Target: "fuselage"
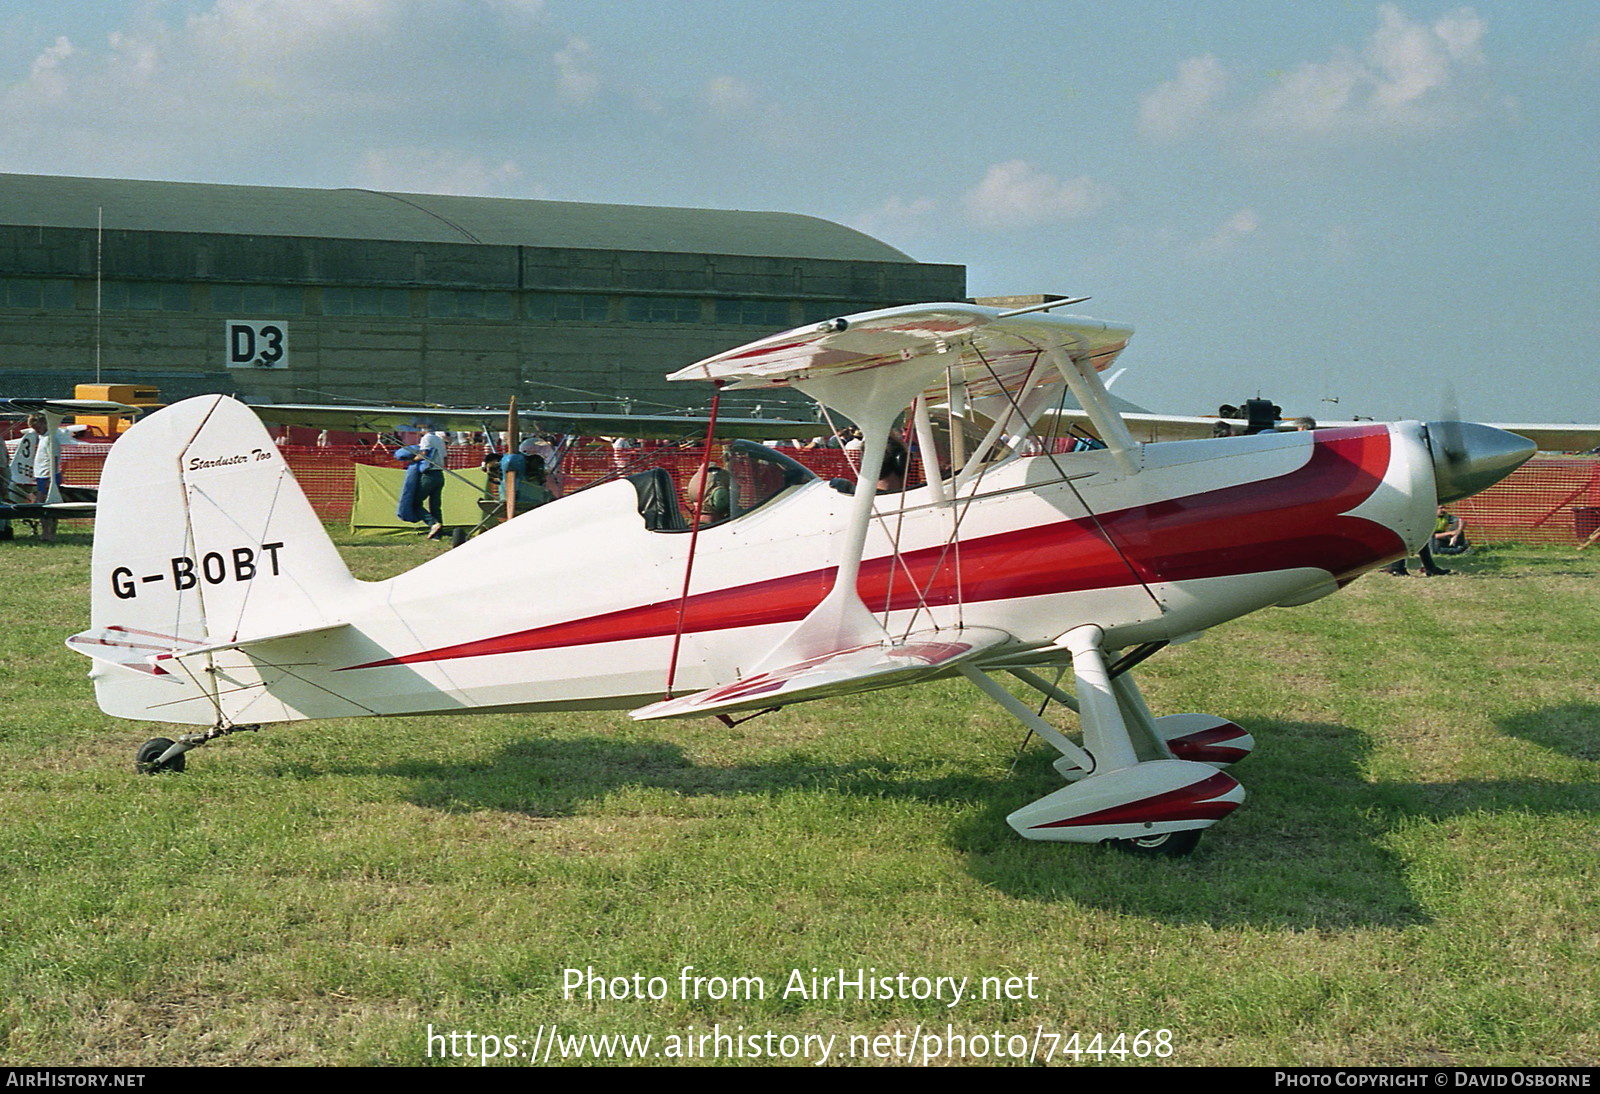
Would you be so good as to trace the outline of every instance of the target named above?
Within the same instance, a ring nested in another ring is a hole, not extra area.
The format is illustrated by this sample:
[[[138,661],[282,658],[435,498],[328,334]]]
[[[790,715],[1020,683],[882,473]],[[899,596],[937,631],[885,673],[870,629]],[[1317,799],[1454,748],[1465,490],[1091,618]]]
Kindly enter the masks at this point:
[[[680,695],[745,677],[829,593],[854,498],[817,479],[788,487],[754,510],[696,533],[647,529],[632,482],[611,482],[543,506],[389,581],[366,583],[344,578],[317,586],[297,576],[297,558],[331,556],[317,529],[280,535],[244,585],[258,609],[289,593],[314,601],[318,619],[277,618],[264,639],[162,662],[166,670],[141,676],[116,665],[98,669],[102,705],[113,714],[196,724],[495,710],[631,708],[657,700],[670,690]],[[1325,431],[1142,445],[1132,470],[1105,451],[1011,457],[986,469],[943,501],[928,487],[878,496],[856,588],[891,636],[936,628],[984,627],[1012,636],[988,661],[1063,658],[1057,637],[1086,622],[1103,628],[1107,648],[1179,638],[1266,606],[1304,602],[1405,553],[1432,532],[1434,469],[1418,422]],[[191,648],[231,637],[214,616],[230,583],[200,584],[210,621],[184,640]],[[114,626],[137,600],[100,597],[96,627]]]
[[[1065,631],[1087,621],[1103,627],[1110,647],[1184,636],[1269,605],[1306,601],[1402,554],[1431,530],[1432,467],[1415,424],[1144,446],[1138,473],[1126,474],[1103,452],[1012,458],[942,504],[925,488],[879,498],[857,588],[891,635],[929,627],[979,626],[1004,630],[1016,640],[1006,657],[1049,646]],[[821,481],[796,486],[744,517],[691,534],[647,531],[629,483],[611,483],[541,508],[391,581],[365,586],[344,613],[349,629],[318,640],[324,685],[381,713],[458,710],[464,707],[516,709],[632,707],[663,695],[674,642],[680,645],[673,688],[682,693],[736,680],[826,595],[851,499]]]

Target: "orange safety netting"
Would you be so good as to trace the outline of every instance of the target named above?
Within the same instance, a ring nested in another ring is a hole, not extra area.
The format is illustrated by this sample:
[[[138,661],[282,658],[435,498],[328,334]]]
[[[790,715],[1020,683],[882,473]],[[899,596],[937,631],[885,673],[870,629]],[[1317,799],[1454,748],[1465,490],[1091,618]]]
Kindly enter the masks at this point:
[[[1600,460],[1589,456],[1536,456],[1511,476],[1480,494],[1446,507],[1464,522],[1469,541],[1491,543],[1513,542],[1561,545],[1580,544],[1590,540],[1600,526]]]
[[[1600,536],[1600,460],[1594,457],[1541,455],[1483,494],[1451,504],[1448,509],[1465,522],[1468,539],[1478,543],[1529,543],[1573,546]],[[562,492],[567,493],[615,477],[659,466],[667,468],[681,490],[701,464],[702,448],[647,444],[643,447],[618,451],[603,443],[578,444],[565,453],[560,465]],[[319,516],[326,520],[348,518],[354,496],[354,463],[394,465],[388,449],[310,447],[285,445],[280,448]],[[63,480],[71,485],[96,484],[109,444],[81,444],[62,449]],[[786,450],[782,450],[825,479],[855,476],[851,454],[837,449]],[[478,466],[482,455],[475,447],[453,446],[449,466],[459,469]],[[920,475],[907,484],[918,485]]]

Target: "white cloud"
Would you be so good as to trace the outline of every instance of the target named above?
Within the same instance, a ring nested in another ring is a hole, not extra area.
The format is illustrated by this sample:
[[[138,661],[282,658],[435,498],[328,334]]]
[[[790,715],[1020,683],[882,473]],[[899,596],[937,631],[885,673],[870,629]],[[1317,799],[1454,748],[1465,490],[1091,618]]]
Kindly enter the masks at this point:
[[[30,65],[29,79],[41,96],[50,99],[59,98],[65,91],[67,84],[65,73],[61,69],[62,63],[72,56],[75,50],[70,40],[64,36],[59,36],[52,45],[37,56]]]
[[[1356,261],[1360,257],[1361,241],[1358,232],[1349,225],[1336,225],[1326,231],[1323,238],[1323,253],[1327,261],[1342,263]]]
[[[1433,29],[1438,38],[1443,41],[1451,57],[1461,61],[1479,62],[1483,60],[1480,44],[1487,29],[1486,23],[1469,8],[1464,8],[1442,17],[1435,22]]]
[[[1010,228],[1031,226],[1088,215],[1102,208],[1114,199],[1116,193],[1108,186],[1086,177],[1061,181],[1020,159],[992,165],[976,187],[963,196],[963,203],[970,219],[985,227]]]
[[[37,78],[56,69],[63,60],[72,55],[75,51],[69,39],[64,36],[59,36],[52,45],[34,59],[30,67],[30,77]]]
[[[591,48],[584,39],[575,37],[553,56],[557,70],[557,89],[562,98],[570,102],[585,103],[593,99],[599,89],[599,78],[591,69]]]
[[[595,92],[584,80],[587,46],[570,39],[557,58],[561,41],[543,25],[540,4],[511,0],[429,0],[216,0],[188,17],[172,16],[174,5],[137,5],[122,25],[97,44],[58,38],[24,73],[0,74],[0,162],[9,170],[202,178],[246,173],[267,182],[333,183],[341,170],[355,170],[362,147],[431,147],[442,130],[457,144],[479,139],[491,146],[512,128],[505,119],[552,118],[567,95]]]
[[[1213,255],[1233,250],[1260,228],[1261,222],[1257,213],[1253,209],[1246,208],[1238,211],[1228,218],[1197,246],[1197,253],[1204,255]]]
[[[815,142],[815,119],[796,108],[794,104],[775,97],[766,89],[735,76],[724,74],[707,79],[699,89],[698,120],[702,137],[709,144],[726,146],[730,141],[741,146],[752,140],[759,142],[768,149],[790,152],[807,147]]]
[[[876,206],[845,221],[852,227],[890,242],[896,237],[916,236],[940,208],[939,204],[934,198],[922,197],[907,200],[895,195]]]
[[[1177,78],[1161,85],[1141,97],[1138,123],[1141,134],[1156,139],[1171,139],[1189,131],[1214,111],[1228,83],[1228,74],[1213,55],[1187,59],[1180,63]]]
[[[751,85],[732,76],[720,75],[712,78],[706,82],[703,93],[704,101],[714,114],[725,117],[747,114],[756,108],[757,92]]]
[[[1235,109],[1225,109],[1222,100],[1228,74],[1213,56],[1194,58],[1181,63],[1177,77],[1149,92],[1140,99],[1139,132],[1152,140],[1207,133],[1221,133],[1234,140],[1264,136],[1297,138],[1314,137],[1400,136],[1464,125],[1481,116],[1488,104],[1479,78],[1485,61],[1482,46],[1488,25],[1469,8],[1456,9],[1429,24],[1412,20],[1394,3],[1379,8],[1379,25],[1359,51],[1336,48],[1327,60],[1301,63]]]
[[[1306,63],[1282,78],[1260,97],[1247,113],[1252,127],[1271,131],[1316,132],[1327,131],[1351,115],[1361,88],[1368,78],[1363,66],[1352,56],[1342,55],[1324,63]]]

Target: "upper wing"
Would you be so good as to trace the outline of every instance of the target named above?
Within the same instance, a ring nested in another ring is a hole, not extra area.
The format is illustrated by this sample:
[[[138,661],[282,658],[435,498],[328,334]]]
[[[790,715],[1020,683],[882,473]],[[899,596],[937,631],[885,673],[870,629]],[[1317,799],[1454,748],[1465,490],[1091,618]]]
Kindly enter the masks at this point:
[[[258,416],[269,423],[353,432],[439,431],[466,432],[497,428],[507,420],[507,407],[455,408],[294,404],[259,404],[251,406]],[[708,418],[691,416],[576,413],[525,409],[518,412],[519,428],[526,430],[538,428],[569,434],[674,439],[705,434]],[[820,430],[818,423],[778,419],[718,417],[716,433],[719,438],[764,440],[815,436]]]
[[[1027,379],[1045,348],[1061,348],[1074,357],[1087,357],[1098,371],[1107,368],[1127,344],[1132,329],[1073,315],[1057,316],[1042,312],[1017,314],[977,305],[950,303],[906,306],[848,316],[774,335],[700,361],[668,376],[672,380],[698,379],[716,381],[732,388],[786,386],[795,382],[885,367],[926,354],[955,352],[950,366],[952,379],[963,383],[974,399],[1003,390],[1016,391]],[[943,382],[926,394],[941,398],[945,389]]]

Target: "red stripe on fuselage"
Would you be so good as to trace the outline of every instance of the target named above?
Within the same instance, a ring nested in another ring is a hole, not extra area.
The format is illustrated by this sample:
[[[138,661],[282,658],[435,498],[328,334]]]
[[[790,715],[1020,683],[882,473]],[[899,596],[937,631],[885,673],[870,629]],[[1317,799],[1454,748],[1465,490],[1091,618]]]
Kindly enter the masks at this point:
[[[1387,428],[1357,427],[1321,433],[1306,466],[1286,475],[1121,511],[1101,520],[1145,581],[1175,581],[1306,567],[1323,569],[1341,581],[1380,561],[1404,552],[1404,544],[1394,531],[1371,520],[1343,515],[1371,496],[1389,465],[1391,443]]]
[[[954,552],[942,545],[862,562],[857,588],[863,602],[875,610],[989,601],[1096,589],[1312,567],[1343,578],[1405,550],[1395,532],[1367,519],[1343,516],[1371,495],[1387,469],[1391,443],[1384,427],[1361,427],[1319,434],[1306,465],[1285,475],[1109,513],[1094,520],[1068,520],[961,541],[961,583],[957,586]],[[348,667],[370,668],[666,636],[678,630],[680,603],[674,599]],[[684,607],[683,631],[693,633],[799,621],[827,594],[836,568],[830,567],[691,596]]]

